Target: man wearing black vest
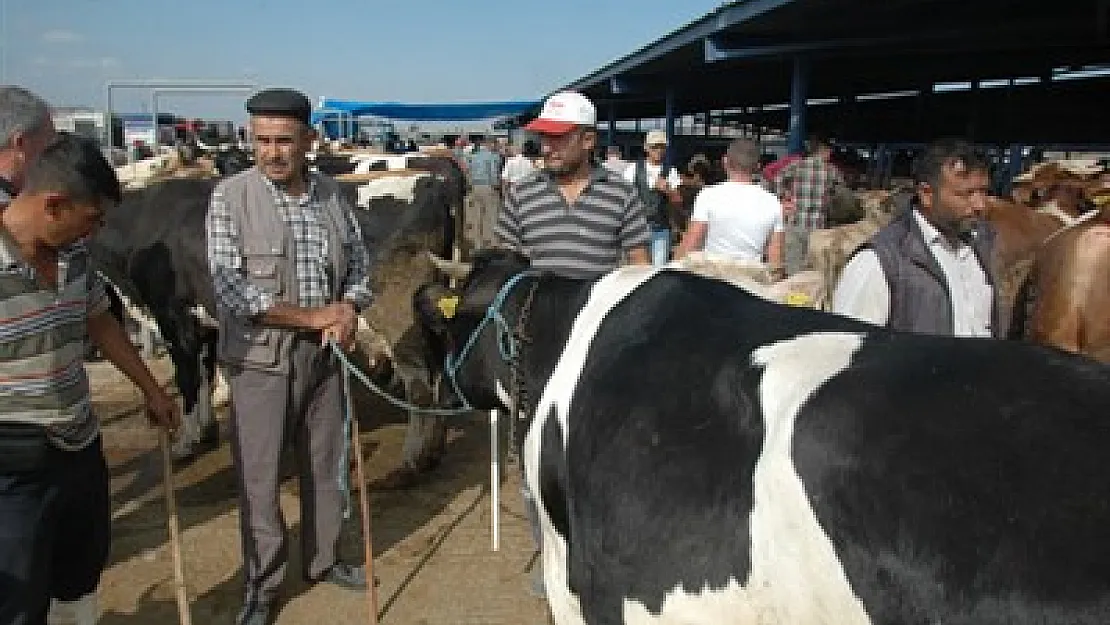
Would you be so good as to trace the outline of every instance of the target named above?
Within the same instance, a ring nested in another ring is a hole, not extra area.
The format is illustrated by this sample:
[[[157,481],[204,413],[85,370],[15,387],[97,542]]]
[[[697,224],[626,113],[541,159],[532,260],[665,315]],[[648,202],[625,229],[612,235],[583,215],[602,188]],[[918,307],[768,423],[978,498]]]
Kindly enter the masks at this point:
[[[987,160],[966,141],[948,138],[929,145],[916,166],[917,192],[912,202],[852,256],[843,271],[833,297],[832,311],[896,330],[926,334],[972,337],[997,337],[1002,335],[997,296],[990,263],[994,232],[984,218],[989,180]]]

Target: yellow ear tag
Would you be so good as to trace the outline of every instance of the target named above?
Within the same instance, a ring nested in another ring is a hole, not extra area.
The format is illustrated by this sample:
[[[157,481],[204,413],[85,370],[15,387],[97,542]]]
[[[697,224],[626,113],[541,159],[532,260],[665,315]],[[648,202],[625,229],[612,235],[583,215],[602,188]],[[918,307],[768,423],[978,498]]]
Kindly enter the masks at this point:
[[[798,292],[789,292],[786,298],[786,304],[793,306],[809,306],[811,303],[811,299],[806,293]]]
[[[441,298],[437,302],[437,306],[445,318],[449,319],[454,317],[460,300],[459,296],[450,296]]]

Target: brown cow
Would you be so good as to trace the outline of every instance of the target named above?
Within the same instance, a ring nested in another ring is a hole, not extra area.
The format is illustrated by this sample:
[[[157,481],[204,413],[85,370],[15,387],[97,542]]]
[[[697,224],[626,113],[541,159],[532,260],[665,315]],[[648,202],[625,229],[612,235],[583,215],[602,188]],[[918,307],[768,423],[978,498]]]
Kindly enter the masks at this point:
[[[1110,363],[1110,207],[1105,207],[1090,217],[1061,231],[1046,242],[1038,254],[1028,281],[1022,290],[1017,312],[1028,314],[1015,316],[1015,333],[1035,342],[1056,346],[1069,351],[1085,354],[1103,362]]]

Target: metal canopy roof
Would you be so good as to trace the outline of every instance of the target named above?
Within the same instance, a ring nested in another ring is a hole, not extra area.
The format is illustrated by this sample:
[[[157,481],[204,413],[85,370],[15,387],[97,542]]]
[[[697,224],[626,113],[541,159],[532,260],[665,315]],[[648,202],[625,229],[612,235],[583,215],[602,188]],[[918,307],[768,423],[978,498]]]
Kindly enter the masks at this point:
[[[666,114],[665,93],[672,88],[675,115],[764,106],[784,107],[791,99],[792,76],[798,58],[807,68],[808,126],[851,139],[921,140],[954,132],[985,141],[1110,141],[1107,120],[1098,105],[1106,100],[1110,78],[1054,81],[1054,70],[1110,65],[1110,0],[802,0],[742,0],[733,2],[565,87],[584,92],[598,104],[603,119],[610,104],[617,119],[662,117]],[[936,83],[985,81],[1024,78],[1017,86],[934,92]],[[790,111],[784,108],[751,114],[752,122],[785,128]],[[918,92],[913,97],[857,101],[856,96],[891,92]],[[839,104],[813,106],[813,101],[837,99]]]

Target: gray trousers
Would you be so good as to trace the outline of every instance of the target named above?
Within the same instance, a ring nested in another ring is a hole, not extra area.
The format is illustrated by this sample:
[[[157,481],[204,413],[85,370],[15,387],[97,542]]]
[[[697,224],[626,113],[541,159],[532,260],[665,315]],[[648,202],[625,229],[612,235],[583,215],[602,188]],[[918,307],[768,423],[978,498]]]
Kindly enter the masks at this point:
[[[474,185],[464,200],[464,231],[463,235],[466,252],[491,247],[496,241],[494,231],[501,207],[501,197],[497,189],[489,185]]]
[[[785,227],[784,248],[784,264],[787,276],[793,275],[807,268],[808,241],[810,230],[802,225],[787,223]]]
[[[272,602],[284,578],[287,559],[286,528],[279,504],[282,453],[286,445],[292,442],[300,481],[303,574],[309,579],[319,579],[336,561],[336,549],[341,525],[343,500],[338,481],[344,439],[342,423],[342,376],[332,353],[321,346],[316,338],[298,338],[291,349],[289,375],[278,375],[228,366],[233,411],[232,426],[232,448],[240,493],[240,519],[247,602]]]

